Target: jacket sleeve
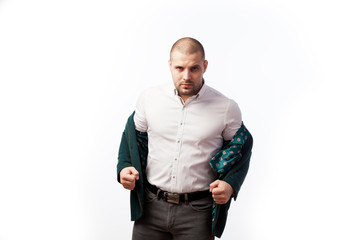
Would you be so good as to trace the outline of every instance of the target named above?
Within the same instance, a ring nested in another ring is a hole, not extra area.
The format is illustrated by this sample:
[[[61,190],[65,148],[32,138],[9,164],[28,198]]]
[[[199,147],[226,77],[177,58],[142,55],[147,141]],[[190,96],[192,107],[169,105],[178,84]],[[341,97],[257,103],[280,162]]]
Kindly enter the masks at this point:
[[[238,194],[246,176],[249,168],[250,160],[252,152],[251,153],[253,143],[253,139],[250,133],[249,132],[248,138],[243,147],[241,159],[235,163],[235,165],[231,168],[229,172],[223,176],[219,178],[233,186],[232,187],[234,191],[234,199],[236,200]]]
[[[126,132],[127,132],[127,128],[126,128],[123,133],[122,136],[119,149],[118,155],[117,174],[117,180],[120,184],[120,178],[119,174],[122,169],[126,167],[132,166],[130,156],[130,152],[129,148],[128,139]]]

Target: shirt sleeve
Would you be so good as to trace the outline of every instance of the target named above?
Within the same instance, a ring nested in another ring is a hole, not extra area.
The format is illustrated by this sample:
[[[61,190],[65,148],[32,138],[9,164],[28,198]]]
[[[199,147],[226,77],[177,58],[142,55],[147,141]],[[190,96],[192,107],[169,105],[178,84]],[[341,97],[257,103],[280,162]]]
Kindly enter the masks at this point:
[[[223,137],[225,141],[231,140],[241,126],[242,124],[242,115],[240,110],[237,104],[234,100],[230,99],[229,102],[228,108],[225,114],[225,127],[222,134]]]
[[[147,132],[148,127],[146,117],[145,105],[146,103],[146,94],[144,91],[139,97],[136,105],[134,119],[135,129],[138,131],[143,132]]]

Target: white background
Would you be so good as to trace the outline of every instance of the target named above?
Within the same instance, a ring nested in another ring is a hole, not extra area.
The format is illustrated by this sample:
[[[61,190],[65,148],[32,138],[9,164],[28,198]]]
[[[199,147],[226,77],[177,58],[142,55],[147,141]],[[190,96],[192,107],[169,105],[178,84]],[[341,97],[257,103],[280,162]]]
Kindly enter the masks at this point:
[[[237,101],[242,111],[244,121],[254,137],[254,146],[250,169],[237,201],[231,205],[227,226],[221,239],[264,240],[360,239],[359,146],[359,101],[360,60],[359,5],[356,1],[294,0],[212,1],[168,1],[72,0],[0,0],[0,240],[27,239],[49,239],[100,240],[130,239],[132,225],[130,221],[129,194],[116,180],[117,151],[123,129],[128,115],[132,113],[138,94],[147,87],[171,80],[167,62],[171,45],[180,37],[189,36],[195,37],[203,43],[209,64],[205,77],[208,84]]]

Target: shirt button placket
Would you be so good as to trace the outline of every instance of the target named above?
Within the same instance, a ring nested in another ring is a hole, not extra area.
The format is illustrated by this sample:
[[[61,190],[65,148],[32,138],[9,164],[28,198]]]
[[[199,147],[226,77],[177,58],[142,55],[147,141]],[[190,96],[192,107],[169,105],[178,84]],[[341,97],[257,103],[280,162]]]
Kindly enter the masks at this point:
[[[181,110],[181,119],[179,119],[178,130],[177,128],[176,145],[176,150],[175,155],[173,159],[173,164],[171,178],[171,187],[172,189],[176,188],[177,178],[177,174],[180,156],[180,152],[181,148],[183,131],[185,115],[185,105],[184,105]]]

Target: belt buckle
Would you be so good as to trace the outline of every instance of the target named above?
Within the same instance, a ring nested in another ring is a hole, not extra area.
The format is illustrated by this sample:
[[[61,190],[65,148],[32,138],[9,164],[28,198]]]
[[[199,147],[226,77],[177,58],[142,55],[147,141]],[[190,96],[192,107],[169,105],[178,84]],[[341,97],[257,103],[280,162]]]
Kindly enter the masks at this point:
[[[177,204],[181,203],[180,202],[180,195],[176,193],[172,193],[168,192],[166,194],[166,201],[170,203]]]

